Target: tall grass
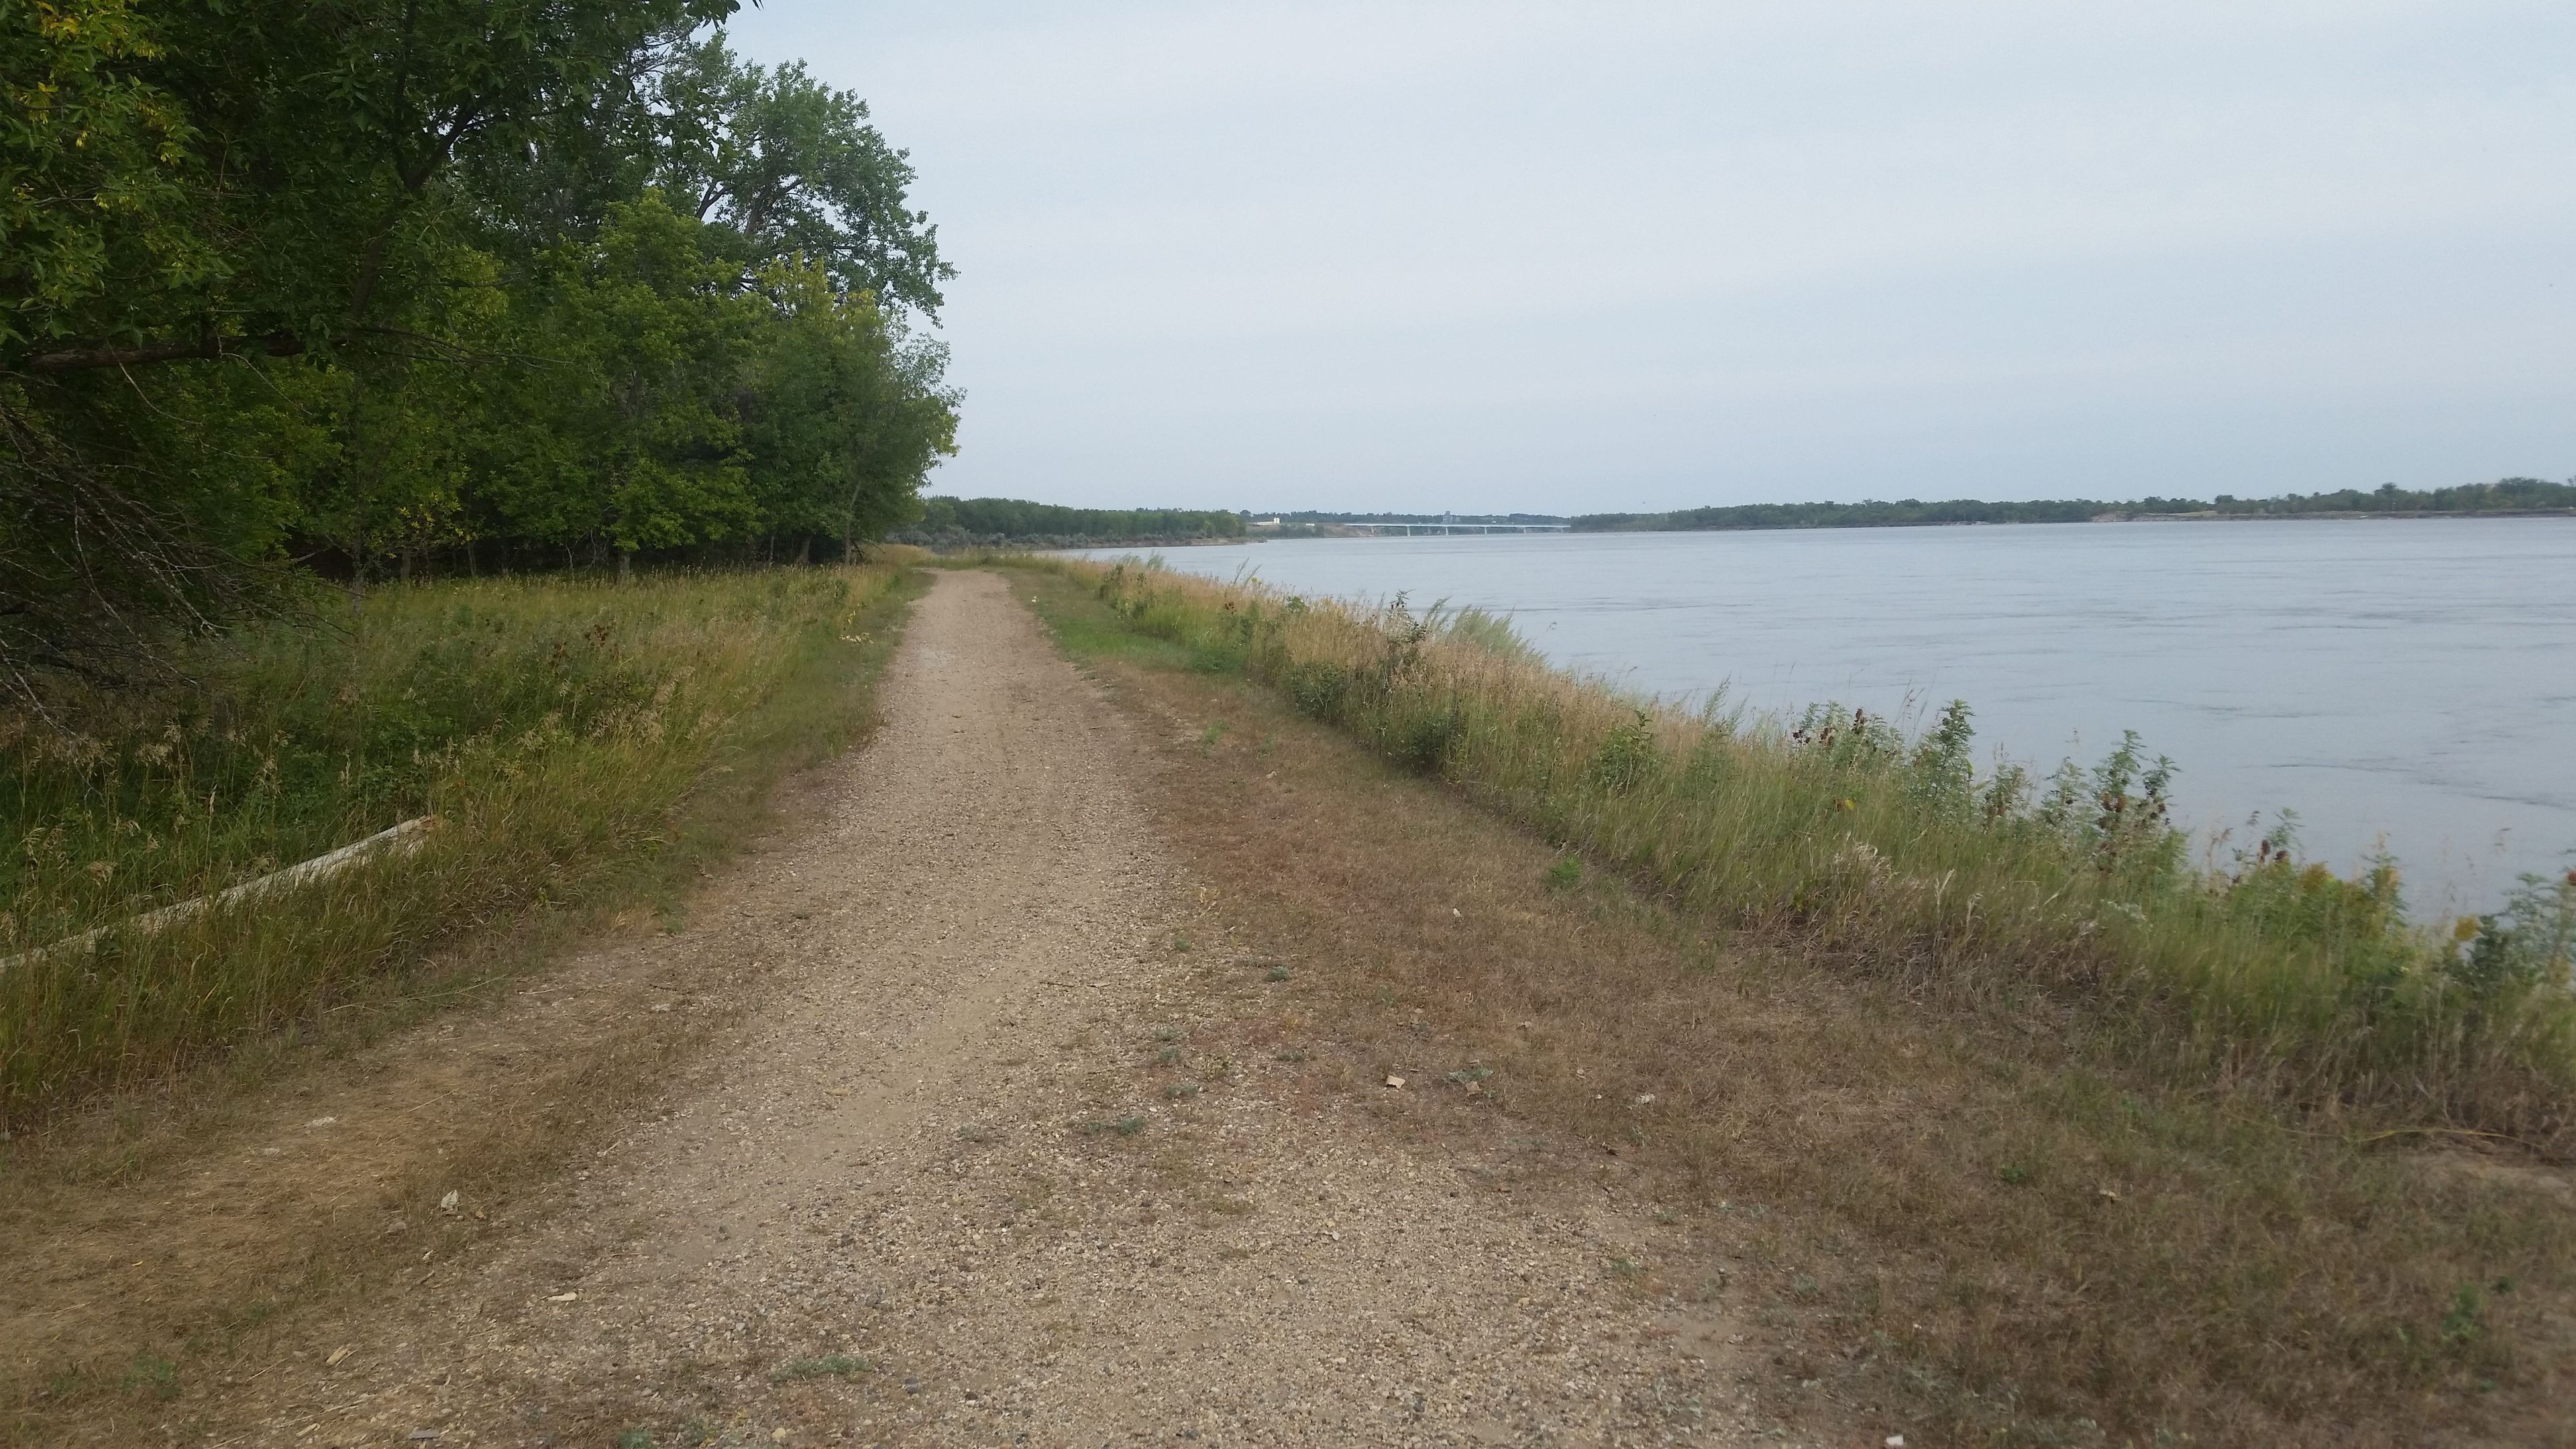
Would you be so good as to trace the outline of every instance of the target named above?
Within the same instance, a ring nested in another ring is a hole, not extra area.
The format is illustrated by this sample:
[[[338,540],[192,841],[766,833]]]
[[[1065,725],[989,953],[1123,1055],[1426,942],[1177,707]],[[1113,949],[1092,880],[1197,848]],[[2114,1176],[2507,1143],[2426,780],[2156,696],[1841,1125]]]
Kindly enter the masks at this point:
[[[678,807],[709,771],[735,769],[749,752],[847,729],[845,686],[868,653],[866,636],[905,574],[885,567],[659,577],[621,585],[549,578],[391,588],[336,623],[265,626],[209,643],[188,662],[195,685],[150,697],[125,692],[64,700],[48,717],[0,715],[0,902],[0,1060],[0,1120],[24,1116],[90,1083],[151,1072],[321,1008],[452,930],[579,893],[600,872],[661,842]],[[439,817],[421,850],[149,934],[121,928],[141,911],[213,893],[423,814]],[[100,926],[108,932],[95,949],[46,949]]]
[[[2171,763],[2146,757],[2133,737],[2089,770],[2070,762],[2043,779],[2013,766],[1979,774],[1968,706],[1956,703],[1912,739],[1884,719],[1826,704],[1791,723],[1676,710],[1550,669],[1490,620],[1304,600],[1252,583],[1221,584],[1134,563],[1046,562],[1088,581],[1130,627],[1187,649],[1201,668],[1240,673],[1281,690],[1301,712],[1329,722],[1638,878],[1721,925],[1797,944],[1846,969],[2053,1011],[2155,1063],[2279,1095],[2323,1115],[2352,1112],[2509,1137],[2561,1154],[2576,1136],[2576,996],[2568,991],[2576,879],[2527,878],[2503,912],[2443,928],[2406,919],[2393,863],[2351,880],[2295,859],[2285,838],[2264,839],[2223,867],[2196,867],[2165,810]]]

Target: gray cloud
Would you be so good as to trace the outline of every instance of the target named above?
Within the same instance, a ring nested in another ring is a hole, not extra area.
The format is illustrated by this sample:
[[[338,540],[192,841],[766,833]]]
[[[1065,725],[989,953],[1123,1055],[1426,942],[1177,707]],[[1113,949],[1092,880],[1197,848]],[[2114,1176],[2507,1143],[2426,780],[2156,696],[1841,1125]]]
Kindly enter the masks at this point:
[[[1078,503],[1572,510],[1825,497],[2260,492],[2576,470],[2576,166],[2576,9],[2560,4],[2169,4],[2125,10],[2047,3],[1724,5],[842,5],[775,0],[735,23],[737,46],[861,91],[923,171],[918,193],[960,269],[945,327],[968,398],[963,447],[936,486]]]

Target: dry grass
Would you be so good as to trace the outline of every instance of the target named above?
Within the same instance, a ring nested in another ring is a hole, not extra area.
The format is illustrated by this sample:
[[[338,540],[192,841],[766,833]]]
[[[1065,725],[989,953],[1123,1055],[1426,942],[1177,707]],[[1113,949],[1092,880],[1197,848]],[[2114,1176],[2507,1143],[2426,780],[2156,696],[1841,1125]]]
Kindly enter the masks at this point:
[[[0,720],[11,751],[0,777],[0,825],[19,848],[0,867],[10,906],[0,917],[0,953],[29,952],[0,973],[0,1123],[20,1127],[89,1092],[138,1084],[308,1022],[376,989],[435,944],[513,918],[527,906],[589,899],[609,877],[675,844],[674,811],[734,773],[765,782],[853,729],[846,691],[875,655],[863,636],[907,575],[883,566],[764,574],[672,576],[622,585],[544,579],[437,585],[380,592],[363,613],[334,628],[272,626],[206,645],[187,691],[64,699],[52,717]],[[143,910],[208,894],[423,813],[443,822],[416,854],[378,859],[326,882],[151,934],[113,929]],[[96,950],[43,951],[45,945],[102,925],[112,929]]]
[[[1257,1035],[1316,1056],[1315,1072],[1384,1105],[1393,1095],[1365,1087],[1389,1071],[1434,1084],[1458,1112],[1500,1107],[1500,1132],[1571,1135],[1593,1145],[1570,1169],[1618,1194],[1684,1213],[1721,1251],[1707,1262],[1645,1264],[1644,1291],[1709,1294],[1774,1335],[1773,1407],[1873,1406],[1917,1444],[2575,1444],[2564,1407],[2576,1217],[2559,1173],[2408,1139],[2353,1140],[2255,1074],[2194,1080],[2060,991],[1958,989],[1925,961],[1870,962],[1868,938],[1832,911],[1751,925],[1633,867],[1655,857],[1639,843],[1599,853],[1603,871],[1465,797],[1514,805],[1502,790],[1444,786],[1239,677],[1242,655],[1140,631],[1075,570],[1028,575],[1067,646],[1108,667],[1172,740],[1157,810],[1199,877],[1220,883],[1253,951],[1291,964]],[[1630,818],[1615,808],[1571,819],[1608,831]],[[1474,1099],[1445,1077],[1486,1068]]]

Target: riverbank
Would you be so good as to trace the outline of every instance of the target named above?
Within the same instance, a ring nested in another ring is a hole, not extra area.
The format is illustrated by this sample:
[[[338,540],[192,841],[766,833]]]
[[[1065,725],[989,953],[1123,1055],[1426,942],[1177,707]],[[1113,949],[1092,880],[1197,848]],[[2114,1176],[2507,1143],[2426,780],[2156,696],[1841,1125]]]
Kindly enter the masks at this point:
[[[1171,568],[1225,581],[1248,569],[1275,587],[1311,598],[1408,598],[1505,611],[1554,665],[1676,703],[1794,719],[1810,704],[1831,701],[1920,727],[1946,701],[1964,697],[1975,708],[1981,770],[2003,757],[2044,774],[2069,753],[2090,764],[2129,729],[2180,766],[2170,793],[2196,861],[2221,864],[2292,822],[2299,854],[2349,876],[2393,856],[2408,911],[2422,920],[2495,912],[2525,872],[2558,875],[2576,858],[2576,757],[2560,747],[2559,663],[2576,649],[2576,602],[2553,585],[2576,566],[2576,519],[2282,523],[2268,528],[2001,527],[1588,534],[1557,538],[1318,542],[1168,554]]]
[[[1640,716],[1417,618],[1357,618],[1193,580],[1074,568],[1041,575],[1035,588],[1066,647],[1131,687],[1194,761],[1179,773],[1199,865],[1299,960],[1359,973],[1318,1020],[1360,1047],[1354,1077],[1441,1075],[1445,1091],[1501,1094],[1504,1110],[1594,1142],[1599,1175],[1687,1220],[1740,1224],[1759,1246],[1734,1257],[1638,1264],[1661,1292],[1727,1297],[1801,1329],[1787,1375],[1842,1403],[1910,1404],[1938,1429],[1908,1442],[2525,1443],[2560,1435],[2576,1281],[2576,1217],[2561,1147],[2515,1148],[2374,1088],[2375,1067],[2328,1087],[2334,1043],[2192,1038],[2188,993],[2127,994],[2114,956],[2078,964],[2124,917],[2096,892],[2096,926],[2043,945],[1991,924],[2014,900],[1960,859],[1928,879],[1910,843],[1882,835],[1903,775],[1854,765],[1848,731],[1827,720],[1777,779],[1740,754],[1722,776],[1747,806],[1711,811],[1728,860],[1685,866],[1645,800],[1672,801],[1705,754],[1674,738],[1677,721]],[[1815,841],[1783,910],[1733,910],[1710,868],[1755,875],[1785,831]],[[2353,902],[2352,888],[2282,863],[2254,882]],[[2563,1057],[2534,1064],[2542,1117],[2563,1122]],[[1890,933],[1891,919],[1947,897],[1951,932]],[[1508,735],[1523,751],[1516,782],[1488,772]],[[2277,993],[2278,1025],[2332,1021]],[[1517,729],[1497,716],[1494,689],[1520,708]],[[1529,755],[1555,734],[1552,772]]]

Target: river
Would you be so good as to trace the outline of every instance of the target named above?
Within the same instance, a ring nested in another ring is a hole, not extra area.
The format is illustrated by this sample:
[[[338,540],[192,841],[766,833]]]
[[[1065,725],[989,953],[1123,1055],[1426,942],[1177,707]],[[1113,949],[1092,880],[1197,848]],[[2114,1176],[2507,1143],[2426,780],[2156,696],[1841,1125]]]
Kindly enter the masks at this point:
[[[1245,569],[1292,593],[1378,600],[1395,593],[1503,611],[1554,662],[1643,692],[1696,702],[1723,688],[1727,702],[1785,714],[1822,699],[1915,718],[1954,697],[1970,701],[1985,748],[2046,769],[2067,754],[2095,761],[2129,728],[2180,765],[2176,803],[2216,859],[2250,840],[2246,819],[2294,810],[2302,854],[2351,871],[2382,847],[2397,856],[2418,918],[2490,907],[2520,872],[2565,869],[2576,842],[2576,519],[2213,522],[1297,540],[1167,550],[1170,565],[1225,578]]]

